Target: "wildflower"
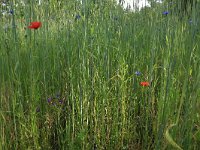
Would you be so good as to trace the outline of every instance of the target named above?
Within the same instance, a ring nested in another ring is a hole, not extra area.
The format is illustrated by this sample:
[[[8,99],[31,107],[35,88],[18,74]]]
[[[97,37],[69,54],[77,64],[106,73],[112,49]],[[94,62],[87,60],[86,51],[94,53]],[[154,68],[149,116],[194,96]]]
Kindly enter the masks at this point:
[[[28,28],[33,29],[39,29],[37,28],[41,27],[42,23],[41,25],[41,22],[31,22],[30,24],[32,25],[28,26]]]
[[[75,17],[75,20],[79,20],[81,17],[78,13]]]
[[[189,23],[192,24],[192,19],[191,20],[190,18]]]
[[[140,74],[141,76],[141,72],[137,71],[136,70],[135,75],[139,76]]]
[[[143,86],[149,86],[150,84],[150,83],[146,81],[147,82],[140,82],[140,85]]]
[[[52,98],[50,96],[47,100],[48,103],[52,103]]]
[[[165,11],[161,14],[166,15],[170,14],[169,13],[168,11]]]
[[[61,97],[60,93],[57,93],[55,96],[51,97],[48,98],[47,101],[50,106],[54,106],[58,107],[62,105],[64,102],[64,101]]]
[[[11,10],[8,12],[12,15],[15,13],[13,12],[15,11]]]
[[[63,104],[63,100],[61,98],[59,101],[60,104]]]
[[[47,101],[49,104],[50,105],[54,105],[55,107],[56,103],[55,99],[50,97],[50,98],[47,99]]]

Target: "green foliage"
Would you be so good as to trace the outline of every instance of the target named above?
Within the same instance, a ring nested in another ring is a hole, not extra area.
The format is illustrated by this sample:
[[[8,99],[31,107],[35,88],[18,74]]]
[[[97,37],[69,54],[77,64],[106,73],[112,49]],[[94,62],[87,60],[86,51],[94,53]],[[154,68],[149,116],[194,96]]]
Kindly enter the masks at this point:
[[[190,15],[183,17],[170,13],[163,16],[163,11],[170,11],[170,7],[166,3],[156,5],[152,8],[146,8],[139,12],[133,12],[125,11],[113,1],[87,1],[83,4],[72,1],[58,1],[45,1],[39,6],[36,1],[26,1],[25,5],[13,6],[14,15],[1,15],[0,41],[0,149],[133,149],[170,149],[174,148],[185,149],[199,149],[200,133],[199,111],[200,85],[200,43],[199,22],[198,17],[199,9],[193,9]],[[36,30],[27,28],[32,21],[41,21],[43,26]],[[141,81],[149,82],[150,86],[140,86]]]
[[[175,7],[174,11],[180,15],[186,15],[191,14],[193,9],[197,9],[196,6],[197,8],[197,3],[199,3],[198,0],[180,0],[182,1],[176,0],[165,0],[171,5],[175,5],[174,9]]]

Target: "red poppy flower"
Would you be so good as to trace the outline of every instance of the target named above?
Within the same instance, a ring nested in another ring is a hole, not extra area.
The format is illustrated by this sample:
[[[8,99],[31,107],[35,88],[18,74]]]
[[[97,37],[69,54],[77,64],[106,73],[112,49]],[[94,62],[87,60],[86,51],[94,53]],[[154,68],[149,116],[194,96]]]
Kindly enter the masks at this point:
[[[41,27],[42,23],[41,25],[41,22],[31,22],[30,24],[32,25],[28,26],[28,28],[33,29],[39,29],[37,28]]]
[[[151,84],[148,82],[140,82],[140,85],[143,86],[149,86]]]

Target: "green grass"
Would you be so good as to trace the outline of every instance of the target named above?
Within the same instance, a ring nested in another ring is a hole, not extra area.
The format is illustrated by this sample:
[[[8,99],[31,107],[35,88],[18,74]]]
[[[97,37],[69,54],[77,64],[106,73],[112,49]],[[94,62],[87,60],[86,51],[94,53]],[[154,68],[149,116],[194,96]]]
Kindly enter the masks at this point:
[[[193,22],[189,24],[189,16],[181,17],[171,13],[165,17],[161,12],[166,11],[164,6],[144,10],[139,13],[127,12],[109,3],[101,2],[94,4],[88,2],[81,6],[78,2],[69,1],[60,6],[52,0],[51,5],[44,3],[40,7],[33,2],[22,6],[14,7],[15,15],[1,16],[0,41],[0,149],[76,149],[159,149],[200,149],[200,143],[200,82],[200,58],[199,9],[193,10],[190,17]],[[42,21],[42,27],[37,30],[33,30],[26,28],[31,21]],[[140,87],[141,80],[151,82],[149,87]],[[142,72],[140,76],[135,75],[136,70]],[[75,20],[75,14],[79,14],[81,18]],[[52,103],[47,102],[51,97]]]

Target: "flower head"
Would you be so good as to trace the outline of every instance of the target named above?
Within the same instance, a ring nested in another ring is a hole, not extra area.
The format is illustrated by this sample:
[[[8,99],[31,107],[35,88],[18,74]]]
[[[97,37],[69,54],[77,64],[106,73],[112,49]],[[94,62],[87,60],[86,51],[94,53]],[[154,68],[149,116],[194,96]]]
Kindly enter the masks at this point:
[[[52,102],[52,98],[50,96],[47,100],[48,103],[51,103]]]
[[[63,100],[61,98],[59,101],[60,104],[63,104]]]
[[[150,84],[150,83],[146,81],[144,82],[140,82],[140,85],[143,86],[149,86]]]
[[[78,13],[75,17],[75,20],[79,20],[81,17]]]
[[[14,10],[10,10],[9,12],[12,16],[14,14]]]
[[[41,22],[31,22],[30,24],[32,25],[28,26],[28,28],[33,29],[39,29],[37,28],[41,27],[42,23],[41,25]]]
[[[161,14],[166,15],[170,14],[169,13],[168,11],[165,11]]]
[[[138,76],[142,74],[141,73],[140,71],[136,71],[135,74],[136,75]]]

